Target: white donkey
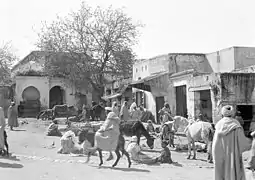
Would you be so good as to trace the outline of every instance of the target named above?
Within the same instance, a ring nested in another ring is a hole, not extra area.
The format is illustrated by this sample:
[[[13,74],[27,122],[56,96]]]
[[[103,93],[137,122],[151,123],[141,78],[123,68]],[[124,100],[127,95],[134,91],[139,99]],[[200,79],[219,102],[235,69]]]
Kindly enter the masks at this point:
[[[191,157],[191,145],[192,143],[193,154],[194,152],[193,159],[196,159],[196,151],[195,142],[200,141],[201,141],[205,142],[207,146],[208,160],[211,164],[212,162],[212,158],[211,149],[214,132],[214,129],[211,123],[202,121],[196,122],[193,120],[189,120],[183,117],[179,116],[175,116],[174,118],[173,127],[176,133],[180,128],[180,127],[184,128],[183,131],[187,137],[188,143],[188,155],[187,159],[190,159]]]

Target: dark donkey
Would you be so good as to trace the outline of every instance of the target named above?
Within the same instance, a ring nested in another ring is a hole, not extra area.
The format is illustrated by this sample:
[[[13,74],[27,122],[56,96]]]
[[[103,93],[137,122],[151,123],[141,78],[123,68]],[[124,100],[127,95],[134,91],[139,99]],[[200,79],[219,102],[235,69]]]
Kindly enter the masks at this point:
[[[137,142],[139,145],[140,143],[140,139],[142,135],[146,137],[147,141],[147,145],[152,149],[154,148],[154,140],[155,138],[150,135],[145,128],[142,122],[140,121],[132,120],[128,120],[130,121],[122,121],[120,124],[120,131],[122,135],[129,136],[129,137],[133,136],[137,136],[138,141]]]
[[[115,147],[115,152],[117,156],[117,158],[115,162],[112,166],[113,167],[115,167],[118,163],[120,159],[121,155],[120,152],[126,156],[128,161],[128,166],[130,169],[131,165],[131,161],[129,155],[125,149],[125,140],[123,136],[121,135],[119,135],[118,143],[116,149]],[[82,143],[86,138],[90,143],[90,144],[94,147],[95,141],[95,132],[91,132],[88,130],[81,130],[83,131],[79,132],[79,143]],[[87,162],[89,161],[90,157],[93,152],[98,151],[99,153],[100,162],[99,166],[101,166],[103,163],[102,152],[103,150],[99,148],[94,148],[93,149],[93,150],[88,153]]]

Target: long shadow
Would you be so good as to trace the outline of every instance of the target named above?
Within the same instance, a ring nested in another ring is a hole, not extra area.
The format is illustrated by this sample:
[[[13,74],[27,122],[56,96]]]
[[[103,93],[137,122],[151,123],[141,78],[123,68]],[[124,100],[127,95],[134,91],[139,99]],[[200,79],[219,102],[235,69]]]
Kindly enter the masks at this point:
[[[25,167],[21,164],[14,163],[10,163],[0,162],[0,168],[12,168],[17,169]]]
[[[94,166],[94,167],[98,167],[98,169],[108,169],[117,170],[125,172],[151,172],[149,170],[134,168],[126,168],[112,167],[103,166],[99,167],[98,166]]]
[[[172,165],[179,167],[183,167],[183,165],[177,162],[173,162]]]
[[[10,153],[9,152],[9,156],[0,156],[0,159],[6,159],[14,161],[20,161],[20,159],[19,159],[15,156]]]
[[[14,129],[11,131],[27,131],[24,129]]]

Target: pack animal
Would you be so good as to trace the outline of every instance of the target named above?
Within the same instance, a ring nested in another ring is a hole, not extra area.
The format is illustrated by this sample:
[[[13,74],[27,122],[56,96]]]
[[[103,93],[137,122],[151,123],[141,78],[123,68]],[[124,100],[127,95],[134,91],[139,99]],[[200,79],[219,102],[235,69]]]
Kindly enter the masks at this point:
[[[207,147],[208,158],[208,162],[212,163],[212,154],[211,150],[212,142],[214,134],[214,129],[212,124],[208,122],[198,121],[200,122],[195,122],[194,120],[190,120],[190,121],[185,118],[181,117],[175,117],[174,120],[174,129],[176,133],[180,127],[185,127],[184,130],[184,132],[187,138],[188,142],[188,155],[187,159],[190,159],[191,157],[191,147],[192,145],[193,153],[193,159],[196,159],[196,151],[195,142],[201,142],[201,141],[206,143]]]
[[[68,118],[72,116],[77,116],[78,114],[78,109],[76,108],[72,105],[73,106],[69,106],[66,104],[62,105],[56,105],[52,108],[53,114],[53,119],[57,118],[55,117],[65,116],[67,119],[68,122]]]
[[[117,156],[117,158],[112,167],[115,167],[118,163],[120,159],[121,155],[120,152],[126,156],[128,161],[128,166],[130,169],[131,165],[131,161],[129,155],[125,149],[125,140],[123,136],[121,135],[119,135],[118,143],[116,149],[115,147],[115,152]],[[83,136],[79,136],[79,139],[80,143],[81,143],[86,140],[88,140],[93,147],[95,143],[94,141],[95,133],[96,132],[91,132],[87,130],[83,130],[80,134]],[[103,163],[102,153],[103,149],[97,148],[93,148],[88,154],[87,158],[87,162],[89,161],[91,154],[95,152],[96,151],[98,151],[100,160],[100,162],[99,166],[101,166]],[[81,137],[83,138],[81,139],[80,137]]]
[[[48,109],[40,111],[38,115],[37,116],[37,120],[41,119],[40,118],[44,121],[45,120],[53,119],[53,110],[51,109]]]
[[[144,126],[142,122],[134,120],[124,122],[123,120],[120,124],[120,133],[123,135],[131,137],[133,136],[137,136],[137,143],[140,144],[140,139],[142,135],[146,137],[147,141],[146,141],[148,146],[152,149],[154,148],[154,140],[155,138],[148,133]]]

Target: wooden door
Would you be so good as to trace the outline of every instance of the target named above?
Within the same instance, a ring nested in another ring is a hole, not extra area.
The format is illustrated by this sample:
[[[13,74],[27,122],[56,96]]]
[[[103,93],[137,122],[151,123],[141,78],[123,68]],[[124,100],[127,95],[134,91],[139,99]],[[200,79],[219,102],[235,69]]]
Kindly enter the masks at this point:
[[[177,86],[176,89],[176,115],[182,116],[187,118],[187,100],[186,89],[186,85],[182,85],[184,86]]]

